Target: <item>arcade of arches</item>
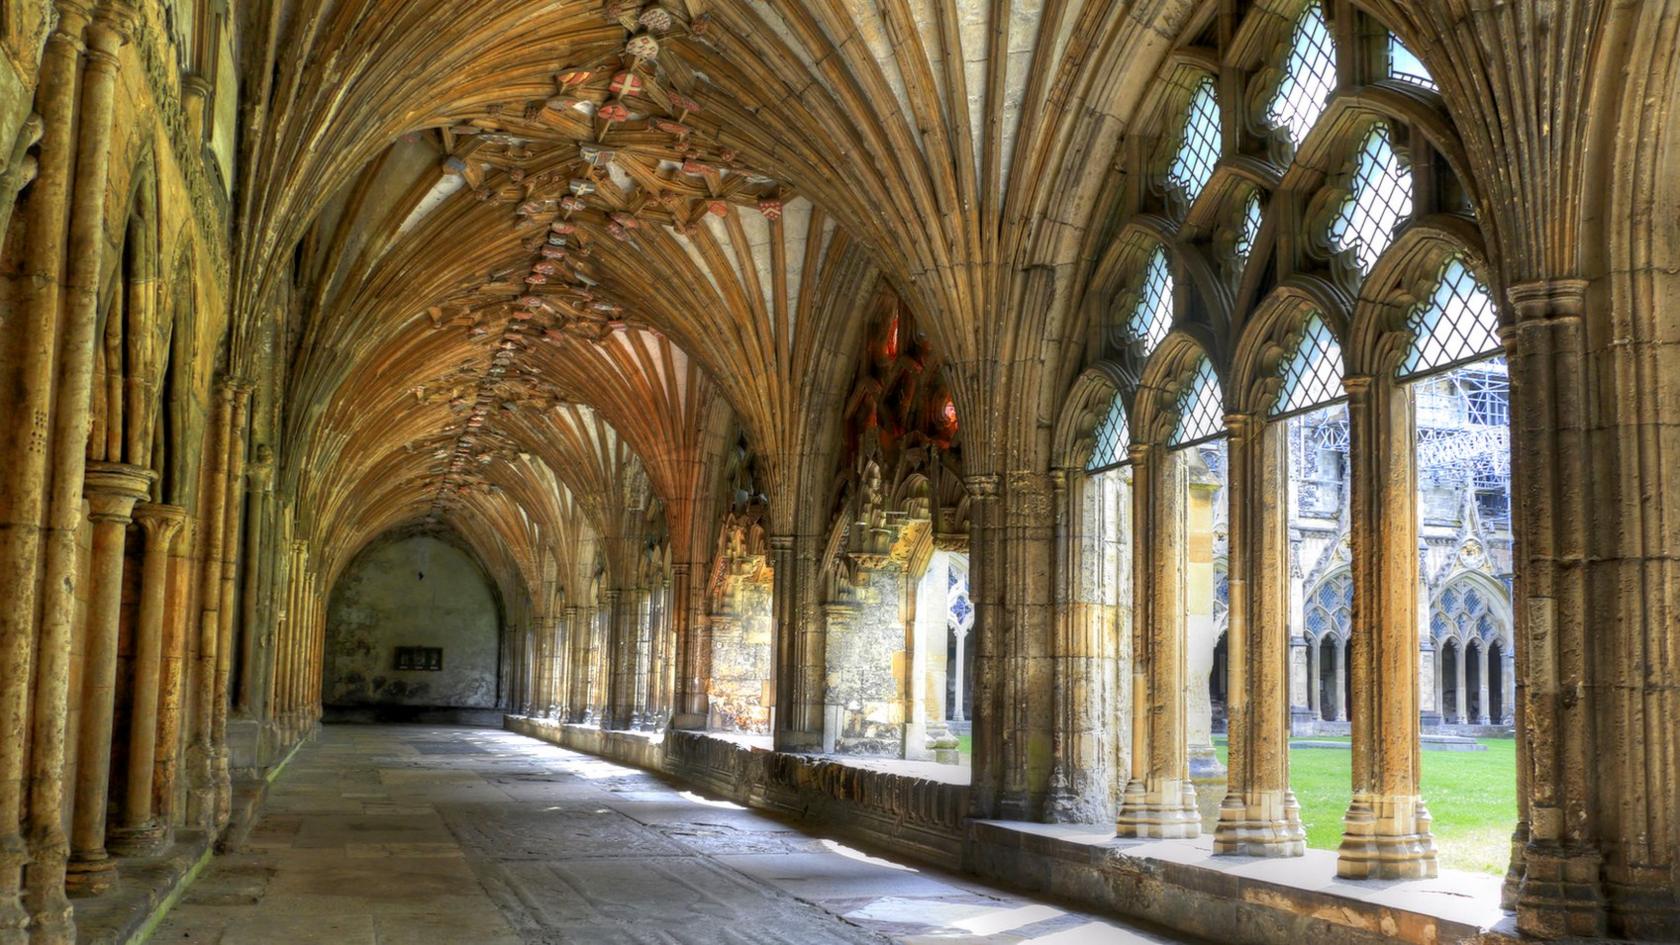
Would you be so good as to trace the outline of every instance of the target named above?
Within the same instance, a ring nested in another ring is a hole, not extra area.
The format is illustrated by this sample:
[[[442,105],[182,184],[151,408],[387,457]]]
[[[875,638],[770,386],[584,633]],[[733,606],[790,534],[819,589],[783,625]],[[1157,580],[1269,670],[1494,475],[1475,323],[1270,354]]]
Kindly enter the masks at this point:
[[[1680,938],[1680,534],[1668,517],[1668,462],[1680,460],[1680,5],[1667,0],[4,0],[0,39],[0,945],[140,938],[213,848],[239,854],[288,762],[341,720],[491,725],[627,764],[892,851],[1194,937],[1249,943]],[[1515,753],[1507,871],[1480,884],[1452,873],[1429,776],[1490,743]],[[1297,792],[1305,747],[1346,765],[1334,842],[1310,845]]]

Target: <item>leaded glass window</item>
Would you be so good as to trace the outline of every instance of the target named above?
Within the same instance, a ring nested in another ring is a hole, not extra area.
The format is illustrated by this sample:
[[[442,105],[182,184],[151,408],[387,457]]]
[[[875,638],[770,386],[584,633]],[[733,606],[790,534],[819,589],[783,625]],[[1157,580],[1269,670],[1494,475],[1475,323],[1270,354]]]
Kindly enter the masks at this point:
[[[1389,73],[1390,77],[1432,90],[1438,90],[1438,85],[1418,58],[1394,34],[1389,35]]]
[[[1128,421],[1123,400],[1117,392],[1111,402],[1107,413],[1095,432],[1095,445],[1087,467],[1088,471],[1102,470],[1126,462],[1129,457],[1130,442]]]
[[[1187,202],[1194,202],[1209,181],[1222,149],[1222,132],[1220,126],[1220,111],[1212,77],[1204,77],[1197,85],[1192,94],[1178,151],[1168,171],[1168,182],[1179,188]]]
[[[1271,409],[1271,415],[1275,417],[1307,410],[1339,399],[1342,395],[1343,360],[1339,345],[1319,313],[1313,312],[1304,323],[1300,340],[1293,354],[1282,363],[1283,384],[1278,399]]]
[[[1173,282],[1164,249],[1157,247],[1146,265],[1137,300],[1128,324],[1130,338],[1143,341],[1143,353],[1146,358],[1163,341],[1172,327]]]
[[[1262,221],[1262,210],[1259,195],[1255,193],[1250,195],[1244,209],[1244,216],[1233,248],[1240,264],[1245,264],[1252,253],[1257,241]]]
[[[1444,264],[1433,292],[1408,314],[1408,326],[1413,336],[1413,342],[1399,373],[1403,377],[1427,372],[1478,359],[1502,351],[1498,335],[1498,315],[1491,295],[1460,258],[1454,257]]]
[[[1327,577],[1316,586],[1308,597],[1304,614],[1306,637],[1321,640],[1335,637],[1348,638],[1352,627],[1351,611],[1353,600],[1353,584],[1350,572],[1344,569]]]
[[[1297,21],[1291,42],[1290,52],[1284,64],[1284,75],[1268,108],[1267,118],[1272,126],[1286,131],[1292,144],[1298,146],[1311,130],[1323,112],[1336,84],[1335,48],[1320,3],[1308,5]]]
[[[1403,164],[1393,147],[1389,128],[1378,122],[1365,138],[1356,156],[1350,195],[1330,225],[1331,245],[1339,252],[1353,250],[1362,274],[1368,273],[1392,241],[1395,228],[1413,211],[1413,182],[1411,170]]]
[[[1196,443],[1224,433],[1222,393],[1221,387],[1210,361],[1205,355],[1198,362],[1195,373],[1185,386],[1178,399],[1179,422],[1167,445],[1174,447]]]
[[[1453,639],[1462,640],[1503,641],[1504,621],[1494,612],[1491,591],[1478,583],[1460,576],[1448,584],[1437,598],[1431,617],[1431,635],[1438,641]]]

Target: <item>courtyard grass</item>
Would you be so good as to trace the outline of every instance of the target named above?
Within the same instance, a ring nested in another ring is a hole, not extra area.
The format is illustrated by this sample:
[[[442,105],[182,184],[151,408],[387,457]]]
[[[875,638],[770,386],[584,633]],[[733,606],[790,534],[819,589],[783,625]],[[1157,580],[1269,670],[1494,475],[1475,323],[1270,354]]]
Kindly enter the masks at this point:
[[[1423,797],[1433,818],[1433,827],[1441,868],[1503,875],[1509,863],[1510,838],[1516,819],[1515,742],[1509,738],[1479,738],[1486,751],[1476,752],[1424,751],[1422,758]],[[1334,850],[1339,845],[1343,817],[1351,796],[1351,752],[1337,749],[1293,748],[1290,754],[1290,780],[1300,805],[1309,847]],[[1226,756],[1226,740],[1220,737],[1216,743],[1222,763]],[[1345,738],[1316,738],[1312,741],[1350,741]]]

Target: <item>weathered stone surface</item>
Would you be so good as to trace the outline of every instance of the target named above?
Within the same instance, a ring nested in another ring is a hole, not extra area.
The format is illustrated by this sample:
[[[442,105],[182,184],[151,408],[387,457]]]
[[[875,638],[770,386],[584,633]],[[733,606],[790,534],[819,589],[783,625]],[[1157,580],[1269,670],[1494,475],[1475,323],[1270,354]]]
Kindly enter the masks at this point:
[[[510,734],[458,729],[328,727],[275,783],[267,816],[253,829],[250,849],[218,858],[159,928],[153,941],[261,945],[309,941],[388,943],[482,942],[491,945],[559,945],[577,942],[647,945],[860,945],[937,941],[1006,945],[1080,930],[1094,942],[1163,943],[1168,940],[1031,901],[956,878],[871,855],[727,802],[705,798],[642,773]],[[358,788],[371,780],[389,784],[389,801],[426,809],[425,815],[384,816]],[[565,785],[566,794],[535,798],[510,789],[487,801],[473,787],[517,788],[534,784]],[[315,814],[323,794],[362,808],[354,814]],[[437,782],[407,775],[437,774]]]

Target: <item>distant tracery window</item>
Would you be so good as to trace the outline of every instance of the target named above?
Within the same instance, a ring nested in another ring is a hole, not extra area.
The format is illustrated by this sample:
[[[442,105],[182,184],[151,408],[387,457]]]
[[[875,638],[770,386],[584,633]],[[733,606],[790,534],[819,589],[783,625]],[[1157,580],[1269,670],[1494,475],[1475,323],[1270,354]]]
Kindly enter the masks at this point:
[[[1394,35],[1390,33],[1388,47],[1390,77],[1417,85],[1438,92],[1438,85],[1418,58]]]
[[[1495,614],[1488,589],[1463,576],[1450,582],[1438,596],[1431,618],[1431,635],[1437,641],[1450,639],[1465,640],[1477,639],[1487,641],[1503,640],[1503,622]]]
[[[1142,341],[1144,357],[1148,356],[1164,340],[1171,328],[1173,284],[1164,248],[1157,247],[1148,260],[1136,302],[1128,323],[1129,338]]]
[[[972,627],[974,619],[974,610],[970,597],[970,587],[966,573],[953,566],[948,569],[948,599],[949,603],[948,622],[949,629],[966,634]]]
[[[1335,48],[1320,4],[1314,3],[1306,8],[1297,21],[1284,67],[1284,75],[1268,108],[1267,117],[1272,126],[1286,131],[1292,144],[1299,146],[1321,116],[1336,85]]]
[[[1277,401],[1271,409],[1271,416],[1276,417],[1303,411],[1334,401],[1342,396],[1343,359],[1339,345],[1319,313],[1313,312],[1303,325],[1301,337],[1293,355],[1284,361],[1281,368],[1283,382]]]
[[[1413,210],[1413,177],[1392,146],[1390,129],[1379,121],[1367,134],[1356,156],[1350,194],[1331,224],[1330,243],[1337,252],[1353,251],[1362,274],[1367,274],[1392,242],[1395,229]]]
[[[1095,432],[1095,445],[1087,466],[1087,471],[1100,471],[1128,461],[1130,447],[1129,426],[1123,400],[1117,392],[1112,399],[1107,413]]]
[[[1399,373],[1405,377],[1437,370],[1480,358],[1501,350],[1498,334],[1498,317],[1492,296],[1459,257],[1453,257],[1443,265],[1434,290],[1408,314],[1408,325],[1414,340]]]
[[[1353,601],[1353,586],[1350,572],[1344,569],[1325,578],[1313,590],[1308,598],[1304,616],[1306,636],[1312,639],[1324,639],[1330,637],[1347,638],[1352,630],[1351,610]]]
[[[1168,171],[1168,181],[1179,189],[1187,202],[1194,202],[1206,186],[1220,157],[1222,138],[1220,111],[1212,77],[1204,77],[1196,86],[1192,94],[1178,151]]]
[[[1178,397],[1179,421],[1169,441],[1169,446],[1175,447],[1195,444],[1224,433],[1222,391],[1210,360],[1204,355],[1197,364],[1195,372]]]

